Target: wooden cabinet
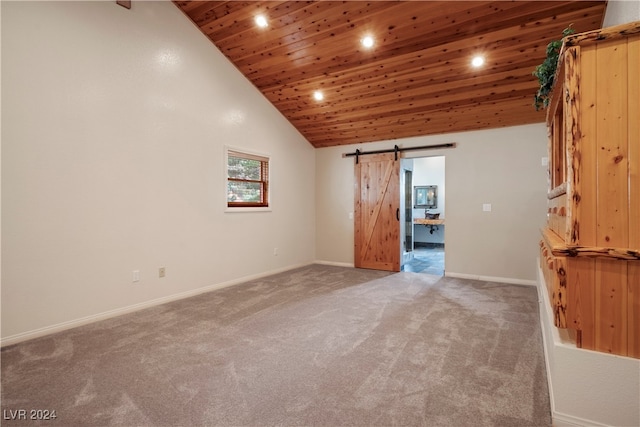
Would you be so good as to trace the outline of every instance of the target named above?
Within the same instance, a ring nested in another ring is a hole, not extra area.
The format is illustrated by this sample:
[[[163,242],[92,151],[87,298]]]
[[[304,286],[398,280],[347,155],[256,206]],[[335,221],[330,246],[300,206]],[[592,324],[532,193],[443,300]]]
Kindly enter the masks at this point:
[[[581,348],[640,358],[640,38],[640,22],[567,36],[560,57],[556,82],[547,114],[549,165],[548,221],[542,232],[540,260],[557,327],[575,330],[576,344]]]

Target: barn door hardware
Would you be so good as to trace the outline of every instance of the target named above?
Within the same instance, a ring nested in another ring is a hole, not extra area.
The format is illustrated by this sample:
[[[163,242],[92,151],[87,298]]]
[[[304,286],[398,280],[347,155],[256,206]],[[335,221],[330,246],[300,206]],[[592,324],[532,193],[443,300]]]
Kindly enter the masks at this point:
[[[406,151],[423,150],[435,149],[452,148],[456,148],[456,143],[445,143],[443,144],[439,144],[427,146],[422,146],[401,148],[396,145],[391,149],[378,150],[370,151],[362,151],[357,149],[352,153],[347,153],[343,154],[343,157],[356,157],[356,165],[359,161],[359,156],[372,154],[393,153],[395,154],[395,160],[398,161],[398,153]]]

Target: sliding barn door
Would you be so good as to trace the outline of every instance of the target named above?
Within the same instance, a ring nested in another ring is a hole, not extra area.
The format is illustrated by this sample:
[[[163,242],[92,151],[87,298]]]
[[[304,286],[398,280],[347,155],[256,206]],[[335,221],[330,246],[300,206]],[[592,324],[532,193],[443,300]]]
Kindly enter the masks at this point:
[[[355,166],[355,267],[391,271],[400,271],[400,200],[399,189],[400,159],[396,160],[394,153],[384,154],[366,155],[360,156]]]

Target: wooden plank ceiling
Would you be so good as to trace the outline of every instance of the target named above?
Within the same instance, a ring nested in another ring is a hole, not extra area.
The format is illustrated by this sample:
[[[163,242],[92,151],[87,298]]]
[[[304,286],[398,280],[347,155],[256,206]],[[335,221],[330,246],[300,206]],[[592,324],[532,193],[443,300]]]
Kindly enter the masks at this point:
[[[544,113],[535,111],[532,101],[538,84],[531,72],[544,60],[546,43],[561,36],[562,30],[570,25],[578,32],[601,28],[606,3],[602,1],[341,1],[173,1],[195,24],[316,148],[416,136],[544,122]],[[473,55],[484,55],[485,65],[476,69],[470,65]],[[360,42],[367,34],[374,38],[374,46],[364,48]],[[269,24],[261,29],[255,22],[256,15],[263,15]],[[312,95],[320,89],[325,98],[318,102]]]

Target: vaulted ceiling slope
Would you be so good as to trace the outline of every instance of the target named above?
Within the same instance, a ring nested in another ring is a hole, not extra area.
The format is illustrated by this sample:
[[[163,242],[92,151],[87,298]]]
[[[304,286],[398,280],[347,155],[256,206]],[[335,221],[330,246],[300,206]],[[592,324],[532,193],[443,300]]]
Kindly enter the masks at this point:
[[[393,1],[173,1],[235,65],[316,148],[416,136],[544,122],[544,112],[535,112],[533,98],[538,84],[531,71],[545,59],[546,45],[570,25],[578,32],[600,28],[606,5],[604,1]],[[477,68],[470,66],[475,55],[484,56],[485,64]],[[366,35],[372,38],[373,46],[366,48],[360,42]],[[268,25],[260,28],[254,19],[261,14]],[[323,100],[314,99],[315,91],[322,91]]]

